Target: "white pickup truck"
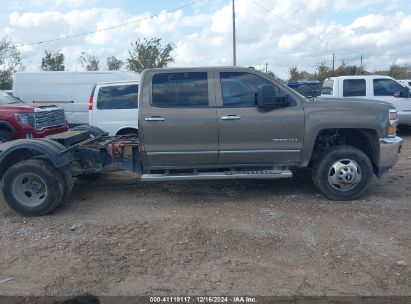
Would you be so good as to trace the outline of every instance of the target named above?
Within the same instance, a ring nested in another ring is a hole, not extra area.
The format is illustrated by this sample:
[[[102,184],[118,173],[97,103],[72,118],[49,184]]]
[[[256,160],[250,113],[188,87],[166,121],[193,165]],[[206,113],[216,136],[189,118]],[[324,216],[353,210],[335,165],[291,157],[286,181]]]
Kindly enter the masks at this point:
[[[325,80],[321,92],[321,98],[333,98],[337,97],[348,98],[361,98],[380,101],[389,102],[397,108],[398,114],[399,124],[404,125],[411,125],[411,98],[409,88],[403,85],[396,80],[388,76],[370,75],[362,75],[360,76],[346,76],[332,77]]]

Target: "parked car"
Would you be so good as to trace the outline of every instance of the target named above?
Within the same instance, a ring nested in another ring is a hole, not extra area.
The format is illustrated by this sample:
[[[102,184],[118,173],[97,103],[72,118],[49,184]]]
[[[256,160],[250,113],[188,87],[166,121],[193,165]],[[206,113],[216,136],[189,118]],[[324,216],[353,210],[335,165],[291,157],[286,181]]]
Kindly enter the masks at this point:
[[[361,76],[346,76],[332,77],[325,80],[321,92],[321,98],[336,98],[334,97],[365,99],[376,100],[390,103],[398,109],[398,114],[399,124],[406,125],[411,125],[411,101],[409,88],[401,84],[390,76],[367,75],[363,75]]]
[[[48,140],[34,139],[0,144],[0,172],[5,200],[11,208],[25,215],[40,215],[52,212],[70,193],[72,186],[72,176],[103,171],[107,168],[132,171],[143,181],[242,179],[258,178],[263,179],[290,178],[295,168],[311,168],[314,185],[330,200],[352,200],[361,196],[367,189],[374,174],[379,177],[396,163],[401,152],[402,139],[396,136],[397,113],[394,107],[387,103],[358,99],[330,102],[325,100],[309,101],[285,85],[263,73],[252,69],[233,67],[208,68],[184,68],[152,69],[143,71],[139,85],[139,138],[132,136],[111,137],[102,135],[93,137],[86,131],[69,132],[53,136]],[[26,175],[36,175],[29,184],[21,183]]]
[[[89,102],[89,123],[107,132],[111,135],[138,134],[138,81],[118,81],[114,82],[106,82],[98,83],[93,90]]]
[[[31,105],[25,104],[19,100],[0,90],[0,143],[23,138],[40,138],[49,135],[63,132],[68,130],[68,125],[64,113],[62,109],[53,105]]]
[[[295,81],[291,82],[288,82],[286,85],[295,90],[302,95],[309,98],[316,97],[320,96],[321,94],[322,82],[318,81]]]
[[[50,72],[19,72],[15,74],[13,85],[13,95],[26,103],[45,103],[58,105],[65,110],[66,116],[70,126],[85,124],[89,123],[88,103],[92,90],[96,83],[107,81],[130,80],[138,80],[139,76],[137,73],[118,71],[66,72],[68,71],[54,71]]]

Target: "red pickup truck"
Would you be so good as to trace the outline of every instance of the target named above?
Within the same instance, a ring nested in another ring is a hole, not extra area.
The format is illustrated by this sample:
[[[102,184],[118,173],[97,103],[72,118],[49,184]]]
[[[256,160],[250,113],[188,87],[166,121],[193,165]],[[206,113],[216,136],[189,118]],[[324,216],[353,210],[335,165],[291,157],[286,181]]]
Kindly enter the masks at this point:
[[[26,104],[2,91],[0,91],[0,143],[16,139],[29,138],[41,138],[48,135],[60,133],[68,130],[68,126],[64,112],[61,108],[51,105],[45,105]]]

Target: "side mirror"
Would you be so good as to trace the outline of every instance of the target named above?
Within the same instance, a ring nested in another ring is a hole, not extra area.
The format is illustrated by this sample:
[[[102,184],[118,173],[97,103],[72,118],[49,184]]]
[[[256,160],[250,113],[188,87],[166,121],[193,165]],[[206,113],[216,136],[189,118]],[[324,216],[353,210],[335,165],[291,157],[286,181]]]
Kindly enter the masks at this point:
[[[266,107],[264,108],[270,107],[274,108],[275,107],[284,107],[288,105],[289,105],[289,95],[287,94],[278,95],[277,91],[278,89],[273,85],[265,84],[267,85],[262,85],[258,87],[257,99],[257,103],[258,107]]]
[[[410,89],[406,87],[403,89],[405,90],[401,90],[394,92],[393,96],[397,98],[403,97],[405,98],[409,98],[410,96],[411,89]]]

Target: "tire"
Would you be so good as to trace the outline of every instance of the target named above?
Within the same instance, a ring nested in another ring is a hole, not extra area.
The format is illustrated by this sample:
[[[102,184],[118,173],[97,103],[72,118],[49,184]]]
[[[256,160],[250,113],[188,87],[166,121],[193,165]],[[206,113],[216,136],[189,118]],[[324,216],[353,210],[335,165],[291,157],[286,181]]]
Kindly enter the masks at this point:
[[[71,172],[69,168],[62,168],[64,169],[59,169],[59,173],[61,174],[61,178],[64,180],[65,184],[64,192],[62,200],[63,202],[67,201],[72,191],[74,185],[73,178]]]
[[[74,184],[73,178],[70,169],[67,167],[62,168],[56,169],[60,175],[60,179],[64,181],[64,192],[62,201],[66,201],[70,195],[72,191]],[[41,156],[36,156],[32,158],[34,159],[41,160],[45,162],[50,166],[54,166],[53,165],[49,159],[45,156],[43,155],[39,155]]]
[[[360,150],[352,146],[344,145],[332,147],[321,156],[314,165],[312,172],[313,183],[328,199],[345,201],[348,200],[355,200],[366,192],[373,175],[373,169],[372,164],[367,155]]]
[[[76,131],[88,131],[92,137],[96,137],[101,136],[106,134],[108,133],[99,128],[91,125],[80,125],[82,126],[77,126],[71,129],[71,130]]]
[[[66,187],[66,183],[60,171],[46,161],[37,159],[30,159],[15,164],[8,169],[3,178],[3,193],[8,205],[15,211],[26,216],[33,216],[44,215],[49,213],[56,209],[61,202],[64,196]]]
[[[12,135],[10,131],[4,130],[0,130],[0,143],[5,143],[3,142],[11,141],[12,139]]]

